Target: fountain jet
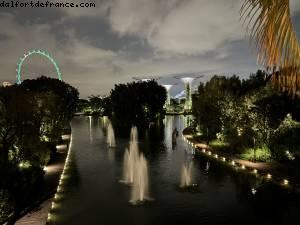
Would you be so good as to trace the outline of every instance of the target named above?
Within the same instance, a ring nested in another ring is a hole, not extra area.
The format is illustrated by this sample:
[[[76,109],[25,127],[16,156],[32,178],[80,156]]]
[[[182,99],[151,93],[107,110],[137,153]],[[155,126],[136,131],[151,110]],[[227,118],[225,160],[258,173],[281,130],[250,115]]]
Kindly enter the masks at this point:
[[[113,127],[110,121],[109,122],[107,128],[107,143],[110,148],[115,147],[116,147],[116,145],[114,131]]]
[[[183,165],[182,170],[181,176],[181,180],[180,187],[183,188],[184,188],[192,186],[192,170],[193,166],[192,162],[190,162],[188,163]]]
[[[148,186],[149,188],[148,179],[149,181],[148,174],[148,169],[147,162],[144,156],[141,154],[139,157],[138,161],[136,163],[135,173],[133,177],[133,184],[131,192],[131,197],[130,202],[133,204],[137,204],[149,199],[149,193]]]
[[[137,127],[132,127],[130,137],[129,149],[126,149],[124,156],[123,181],[124,183],[133,185],[132,186],[130,203],[135,204],[141,203],[146,200],[149,200],[149,186],[148,167],[146,159],[142,153],[139,153],[138,142],[138,138]]]

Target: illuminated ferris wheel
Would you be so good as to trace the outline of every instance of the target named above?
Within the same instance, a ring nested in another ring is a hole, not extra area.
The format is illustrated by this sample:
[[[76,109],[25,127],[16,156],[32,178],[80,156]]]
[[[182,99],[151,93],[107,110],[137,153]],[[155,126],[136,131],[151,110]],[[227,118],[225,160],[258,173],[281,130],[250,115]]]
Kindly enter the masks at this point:
[[[62,76],[59,68],[58,65],[51,55],[46,51],[42,50],[30,50],[21,57],[18,62],[16,71],[17,73],[17,77],[16,75],[17,80],[17,84],[21,84],[22,82],[22,67],[25,60],[30,56],[35,54],[38,55],[42,56],[49,60],[53,65],[55,69],[57,74],[57,78],[60,80],[62,80]]]

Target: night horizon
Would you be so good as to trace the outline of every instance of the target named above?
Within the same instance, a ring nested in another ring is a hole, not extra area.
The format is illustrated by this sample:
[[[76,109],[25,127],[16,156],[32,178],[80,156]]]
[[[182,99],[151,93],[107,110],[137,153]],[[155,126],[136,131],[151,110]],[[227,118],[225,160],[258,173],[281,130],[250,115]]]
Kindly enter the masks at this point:
[[[171,78],[172,74],[185,75],[191,74],[206,75],[205,81],[216,74],[229,76],[235,74],[244,78],[262,68],[256,62],[255,50],[250,44],[243,26],[239,18],[239,11],[243,0],[230,0],[229,4],[223,4],[217,1],[179,1],[173,0],[164,2],[154,1],[96,1],[96,7],[82,8],[32,8],[28,7],[0,8],[1,26],[6,28],[0,32],[1,45],[0,52],[4,57],[0,63],[1,69],[1,80],[15,81],[17,62],[22,55],[33,49],[41,49],[49,52],[57,62],[62,72],[63,79],[78,88],[83,98],[93,94],[108,94],[115,83],[131,82],[133,77],[162,77],[161,83],[177,83]],[[24,78],[35,78],[41,75],[56,77],[55,71],[51,64],[42,58],[33,56],[24,63]],[[299,36],[299,9],[296,5],[297,0],[292,0],[292,6],[294,25]],[[174,89],[174,96],[184,87],[180,86]],[[81,1],[72,1],[76,3]]]
[[[255,224],[274,225],[300,225],[300,52],[300,0],[67,0],[0,0],[0,52],[2,56],[0,63],[0,225],[169,225],[180,224],[199,225],[251,225]]]

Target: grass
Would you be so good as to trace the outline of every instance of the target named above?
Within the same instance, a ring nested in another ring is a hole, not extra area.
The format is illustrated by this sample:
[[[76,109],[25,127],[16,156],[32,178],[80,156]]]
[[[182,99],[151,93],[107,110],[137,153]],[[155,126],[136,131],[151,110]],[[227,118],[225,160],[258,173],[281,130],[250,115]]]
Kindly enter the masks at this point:
[[[218,151],[220,151],[229,153],[231,149],[230,146],[230,144],[226,142],[220,141],[222,140],[215,139],[209,142],[209,146]]]
[[[252,148],[245,149],[243,153],[239,156],[243,159],[251,161],[255,161],[253,160],[256,159],[256,161],[263,162],[269,162],[271,160],[272,156],[271,152],[269,148],[265,146],[263,146],[255,149],[255,154],[254,153],[254,149]],[[255,155],[255,159],[254,156],[254,154]]]

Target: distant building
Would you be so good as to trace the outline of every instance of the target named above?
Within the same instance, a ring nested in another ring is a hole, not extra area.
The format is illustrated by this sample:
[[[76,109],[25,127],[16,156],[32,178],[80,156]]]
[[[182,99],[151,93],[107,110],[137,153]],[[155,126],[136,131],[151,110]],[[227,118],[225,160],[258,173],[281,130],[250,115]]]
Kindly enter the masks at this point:
[[[12,85],[12,83],[8,81],[4,81],[3,83],[2,81],[2,86],[5,87],[13,86]]]

